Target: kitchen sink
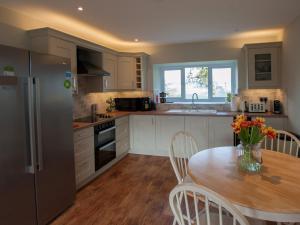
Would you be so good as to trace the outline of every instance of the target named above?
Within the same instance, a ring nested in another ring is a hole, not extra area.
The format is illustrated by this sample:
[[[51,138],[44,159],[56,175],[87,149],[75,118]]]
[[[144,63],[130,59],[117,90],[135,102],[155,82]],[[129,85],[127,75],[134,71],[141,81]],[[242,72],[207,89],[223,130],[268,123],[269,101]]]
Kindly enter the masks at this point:
[[[171,109],[166,112],[173,113],[181,113],[196,114],[216,114],[217,112],[217,110],[205,109]]]

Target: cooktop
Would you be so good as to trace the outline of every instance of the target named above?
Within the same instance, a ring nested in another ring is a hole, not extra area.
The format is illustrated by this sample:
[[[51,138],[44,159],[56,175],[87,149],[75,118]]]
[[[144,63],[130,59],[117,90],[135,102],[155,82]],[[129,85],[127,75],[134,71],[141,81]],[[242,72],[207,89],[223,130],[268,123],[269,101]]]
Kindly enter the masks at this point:
[[[76,122],[91,123],[100,122],[104,122],[110,120],[111,120],[112,116],[105,114],[97,114],[94,116],[90,116],[77,119],[73,120]]]

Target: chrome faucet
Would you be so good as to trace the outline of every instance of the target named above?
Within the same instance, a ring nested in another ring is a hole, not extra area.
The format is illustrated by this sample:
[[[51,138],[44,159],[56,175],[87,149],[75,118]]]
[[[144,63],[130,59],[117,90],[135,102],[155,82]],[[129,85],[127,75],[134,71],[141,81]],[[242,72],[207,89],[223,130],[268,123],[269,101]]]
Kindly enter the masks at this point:
[[[192,98],[192,108],[195,109],[197,108],[194,101],[195,101],[194,98],[196,95],[196,99],[199,100],[198,94],[197,93],[193,93]]]

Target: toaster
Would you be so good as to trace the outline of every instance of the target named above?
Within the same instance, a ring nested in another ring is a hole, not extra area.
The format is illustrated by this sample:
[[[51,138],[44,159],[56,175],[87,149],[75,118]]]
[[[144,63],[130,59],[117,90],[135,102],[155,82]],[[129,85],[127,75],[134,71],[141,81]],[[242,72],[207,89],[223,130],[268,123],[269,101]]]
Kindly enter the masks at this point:
[[[250,112],[266,112],[266,104],[262,102],[258,103],[249,103],[248,110]]]

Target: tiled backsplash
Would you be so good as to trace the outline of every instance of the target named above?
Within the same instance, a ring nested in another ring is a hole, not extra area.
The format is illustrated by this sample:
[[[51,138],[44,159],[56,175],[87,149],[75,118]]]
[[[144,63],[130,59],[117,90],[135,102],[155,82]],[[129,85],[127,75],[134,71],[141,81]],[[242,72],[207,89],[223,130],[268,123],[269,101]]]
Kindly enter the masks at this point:
[[[259,102],[259,97],[267,97],[269,101],[269,102],[273,102],[274,98],[280,100],[283,104],[283,108],[285,109],[286,107],[285,102],[285,95],[283,91],[279,89],[248,89],[246,90],[241,90],[239,95],[241,98],[241,100],[244,100],[248,102]],[[221,103],[199,103],[201,104],[196,104],[195,108],[202,109],[214,109],[218,111],[230,111],[230,106],[229,104]],[[158,104],[157,107],[158,110],[181,109],[188,109],[192,108],[192,107],[191,103],[168,103],[166,104]]]
[[[111,97],[113,98],[120,97],[136,97],[147,96],[151,96],[151,93],[139,91],[129,91],[127,92],[114,92],[94,93],[86,94],[81,92],[77,95],[73,97],[74,104],[73,113],[73,119],[81,118],[82,117],[89,116],[91,112],[91,105],[93,104],[97,104],[98,106],[98,113],[102,113],[106,112],[106,108],[108,105],[106,102],[107,99]]]
[[[89,116],[91,111],[91,104],[98,104],[98,113],[105,113],[107,105],[106,100],[111,97],[113,98],[120,97],[143,97],[147,96],[152,97],[152,92],[135,91],[115,92],[94,93],[86,94],[82,88],[78,95],[74,96],[74,105],[73,118],[75,119],[87,116]],[[278,89],[250,89],[246,90],[240,90],[240,98],[249,102],[259,102],[259,97],[266,97],[272,102],[275,98],[281,101],[283,105],[284,112],[286,108],[286,100],[285,91]],[[210,103],[202,104],[197,104],[197,108],[204,109],[214,109],[220,111],[229,111],[230,109],[229,104]],[[183,108],[192,108],[191,104],[172,103],[168,104],[158,104],[157,107],[158,110],[163,110]]]
[[[247,89],[245,90],[241,90],[240,93],[241,99],[246,101],[249,102],[259,102],[259,97],[267,97],[269,102],[272,106],[272,102],[276,99],[280,100],[282,104],[283,108],[283,111],[284,113],[287,107],[286,102],[286,96],[285,91],[284,91],[281,89]],[[273,110],[272,108],[271,106],[271,110]]]
[[[106,102],[107,99],[111,97],[111,98],[122,97],[144,97],[148,96],[151,97],[152,93],[140,91],[132,91],[116,92],[112,92],[90,93],[86,93],[86,80],[82,79],[78,81],[78,88],[79,92],[78,94],[73,96],[73,119],[75,119],[85,117],[90,115],[91,113],[91,105],[93,104],[97,104],[97,107],[98,113],[105,113],[108,105]]]
[[[284,91],[283,91],[280,89],[246,89],[240,91],[240,96],[245,100],[249,102],[259,102],[259,97],[267,97],[268,99],[269,100],[274,101],[272,100],[277,99],[283,102],[285,97],[284,96]]]

